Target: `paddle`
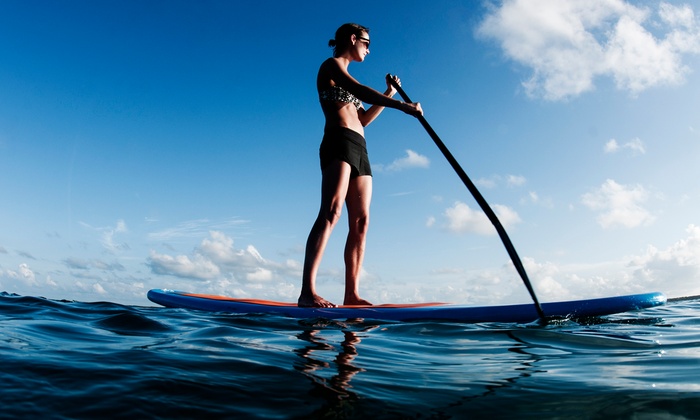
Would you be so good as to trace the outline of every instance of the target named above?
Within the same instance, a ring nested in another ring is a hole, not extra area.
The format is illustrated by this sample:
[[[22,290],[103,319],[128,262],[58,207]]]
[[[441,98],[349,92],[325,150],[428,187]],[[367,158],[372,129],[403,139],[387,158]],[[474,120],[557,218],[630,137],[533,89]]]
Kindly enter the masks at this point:
[[[546,318],[529,279],[520,259],[513,245],[504,228],[494,212],[465,172],[423,116],[419,116],[418,119],[432,139],[456,172],[496,229],[517,271],[521,277],[533,300],[539,317],[543,320]],[[404,91],[393,78],[391,74],[387,74],[386,78],[392,85],[406,102],[413,103]]]

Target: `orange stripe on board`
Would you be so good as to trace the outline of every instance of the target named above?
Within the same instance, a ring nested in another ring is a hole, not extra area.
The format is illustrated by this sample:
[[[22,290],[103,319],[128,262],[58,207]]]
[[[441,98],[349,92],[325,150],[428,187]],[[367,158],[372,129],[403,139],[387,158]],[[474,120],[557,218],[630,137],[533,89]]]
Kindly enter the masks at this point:
[[[184,296],[194,297],[215,300],[228,301],[240,303],[252,304],[270,306],[296,306],[298,304],[258,299],[249,299],[235,298],[223,296],[215,295],[200,294],[188,293],[183,293]]]
[[[340,308],[407,308],[405,309],[412,308],[428,307],[449,305],[448,303],[432,302],[427,303],[419,303],[397,304],[389,304],[367,305],[345,305],[337,306]]]
[[[259,299],[254,299],[236,298],[217,295],[213,295],[189,293],[182,293],[183,296],[193,297],[206,299],[226,301],[249,304],[269,306],[295,307],[298,305],[294,303],[274,301]],[[390,304],[370,305],[341,305],[337,308],[350,308],[354,309],[369,308],[414,308],[440,306],[449,305],[448,303],[432,302],[428,303]]]

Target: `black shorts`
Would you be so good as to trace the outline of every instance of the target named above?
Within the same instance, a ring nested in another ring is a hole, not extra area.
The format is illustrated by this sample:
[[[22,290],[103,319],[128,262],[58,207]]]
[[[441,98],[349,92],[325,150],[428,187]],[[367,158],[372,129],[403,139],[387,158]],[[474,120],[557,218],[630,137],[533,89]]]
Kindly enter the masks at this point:
[[[319,151],[321,170],[326,169],[335,159],[348,163],[351,167],[351,178],[366,175],[372,176],[371,169],[366,146],[366,141],[362,135],[348,128],[342,127],[336,127],[325,132]]]

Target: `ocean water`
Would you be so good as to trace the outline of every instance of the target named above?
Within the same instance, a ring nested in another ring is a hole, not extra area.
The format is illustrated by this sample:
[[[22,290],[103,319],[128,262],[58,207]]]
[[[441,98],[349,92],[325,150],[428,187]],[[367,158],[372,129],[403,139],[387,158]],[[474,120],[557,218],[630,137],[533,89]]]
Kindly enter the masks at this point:
[[[671,300],[666,306],[632,313],[582,320],[569,320],[547,325],[371,322],[361,321],[298,320],[272,316],[241,316],[176,309],[51,300],[0,293],[0,418],[72,419],[77,418],[228,418],[469,419],[529,418],[586,419],[700,419],[700,298]]]

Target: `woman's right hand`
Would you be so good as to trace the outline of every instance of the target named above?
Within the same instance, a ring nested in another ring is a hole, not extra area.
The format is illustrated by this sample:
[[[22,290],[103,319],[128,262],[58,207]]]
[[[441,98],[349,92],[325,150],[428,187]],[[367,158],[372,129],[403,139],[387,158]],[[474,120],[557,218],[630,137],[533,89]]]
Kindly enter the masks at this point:
[[[423,111],[421,107],[420,103],[409,103],[403,102],[403,105],[401,109],[404,112],[415,117],[418,117],[423,115]]]

